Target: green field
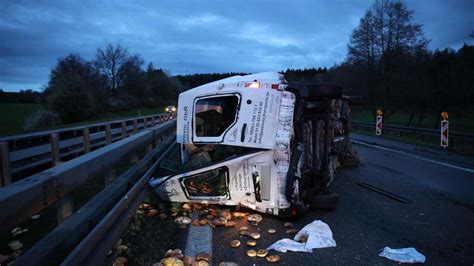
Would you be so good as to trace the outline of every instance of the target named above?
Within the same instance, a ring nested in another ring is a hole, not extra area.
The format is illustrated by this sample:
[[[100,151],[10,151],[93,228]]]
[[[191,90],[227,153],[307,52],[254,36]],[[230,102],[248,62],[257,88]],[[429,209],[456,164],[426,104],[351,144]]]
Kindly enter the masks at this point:
[[[25,118],[43,107],[41,104],[6,103],[0,103],[0,136],[10,135],[24,133],[23,126]],[[128,111],[112,112],[105,112],[94,119],[72,124],[63,124],[53,128],[58,128],[79,125],[115,120],[124,118],[135,117],[139,115],[143,116],[155,114],[164,112],[164,107],[162,108],[134,108]]]
[[[471,111],[461,115],[457,113],[449,112],[449,126],[450,130],[454,131],[463,132],[474,132],[474,112]],[[355,120],[370,122],[375,122],[375,120],[371,110],[365,107],[357,106],[352,108],[352,119]],[[383,122],[389,124],[401,125],[406,126],[409,119],[410,114],[408,110],[403,110],[396,113],[391,116],[388,121]],[[433,113],[426,117],[420,125],[418,125],[419,116],[415,116],[410,126],[415,127],[433,128],[435,124],[435,119],[441,119],[439,115]]]
[[[23,132],[23,125],[25,117],[32,114],[38,110],[43,106],[40,104],[11,103],[0,103],[0,135],[7,135],[19,133]]]

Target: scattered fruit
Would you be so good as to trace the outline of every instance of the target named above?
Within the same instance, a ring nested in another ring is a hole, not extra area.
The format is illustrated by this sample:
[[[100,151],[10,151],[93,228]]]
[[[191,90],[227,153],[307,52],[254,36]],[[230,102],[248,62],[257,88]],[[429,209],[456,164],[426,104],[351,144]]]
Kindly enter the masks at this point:
[[[236,248],[240,246],[241,242],[238,240],[232,240],[230,244],[232,246],[230,247]]]
[[[164,265],[162,266],[184,266],[184,262],[177,258],[173,257],[169,257],[164,259],[160,262]]]
[[[266,256],[266,260],[269,262],[273,262],[271,263],[278,262],[280,260],[280,256],[278,255],[268,255],[270,256]]]
[[[253,232],[253,233],[250,234],[250,235],[252,238],[258,240],[256,239],[260,239],[261,236],[260,233]]]
[[[257,254],[258,253],[254,250],[248,250],[246,254],[247,254],[247,256],[251,257],[255,257]]]
[[[294,234],[298,233],[299,230],[297,229],[292,228],[294,229],[289,229],[285,232],[288,234]]]
[[[247,219],[249,222],[258,223],[262,221],[262,216],[259,214],[250,214]]]
[[[247,246],[253,247],[256,246],[257,242],[254,240],[251,240],[247,241],[246,245],[247,243]]]
[[[276,233],[276,229],[270,228],[269,230],[268,228],[268,233],[271,234],[272,234]]]
[[[285,228],[292,228],[293,226],[294,225],[290,222],[285,222],[284,225]]]
[[[257,256],[259,257],[263,257],[267,256],[268,252],[266,249],[261,249],[257,251]]]

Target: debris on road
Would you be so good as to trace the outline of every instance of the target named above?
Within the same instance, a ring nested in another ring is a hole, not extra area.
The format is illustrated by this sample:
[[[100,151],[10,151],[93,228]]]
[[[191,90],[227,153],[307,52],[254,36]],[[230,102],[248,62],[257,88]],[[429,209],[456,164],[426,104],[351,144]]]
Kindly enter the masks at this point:
[[[189,256],[184,256],[181,249],[177,249],[171,250],[170,248],[166,253],[163,259],[160,260],[160,262],[154,263],[153,266],[189,266],[193,265],[200,266],[205,266],[210,265],[211,261],[211,256],[208,254],[203,252],[195,254],[194,258]]]
[[[260,257],[266,257],[268,253],[268,251],[264,249],[261,249],[257,251],[257,256]]]
[[[254,257],[258,254],[257,253],[255,250],[251,249],[252,250],[248,250],[246,254],[248,254],[246,255],[250,257]]]
[[[191,223],[191,218],[190,218],[186,216],[180,216],[176,218],[175,219],[175,223],[176,223],[181,227],[185,227],[189,224]]]
[[[246,244],[248,244],[246,245],[252,247],[256,246],[257,242],[254,240],[248,240]]]
[[[280,260],[280,256],[278,255],[268,255],[270,256],[266,256],[266,260],[269,262],[273,262],[271,263],[278,262]]]
[[[248,221],[254,223],[252,224],[257,224],[261,222],[262,220],[262,216],[258,214],[250,214],[247,219]]]
[[[270,230],[269,228],[267,232],[270,234],[272,234],[276,233],[276,229],[270,228]]]
[[[273,249],[277,251],[284,252],[289,251],[312,252],[312,250],[316,248],[335,247],[336,243],[333,238],[332,232],[327,224],[321,221],[317,220],[307,225],[301,230],[297,233],[293,240],[287,238],[279,240],[266,249],[269,250]],[[301,243],[296,241],[306,240],[306,242]]]
[[[35,220],[39,219],[40,217],[40,215],[38,214],[31,216],[30,219]]]
[[[240,242],[239,240],[232,240],[230,244],[231,246],[231,247],[235,248],[239,247],[241,243]]]
[[[379,256],[384,257],[391,260],[396,261],[400,263],[424,263],[426,259],[425,256],[418,252],[415,248],[411,247],[398,249],[394,249],[387,247],[385,247],[379,255]]]
[[[20,249],[24,246],[23,245],[19,240],[15,240],[11,242],[7,245],[13,250],[11,251],[15,251]]]

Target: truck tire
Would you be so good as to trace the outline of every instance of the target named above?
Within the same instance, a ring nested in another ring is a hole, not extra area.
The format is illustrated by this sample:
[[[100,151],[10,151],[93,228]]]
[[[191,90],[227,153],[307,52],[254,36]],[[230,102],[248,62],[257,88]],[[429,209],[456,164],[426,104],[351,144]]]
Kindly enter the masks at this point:
[[[322,192],[315,194],[314,194],[307,198],[307,204],[314,208],[327,209],[332,209],[336,207],[338,202],[339,202],[339,196],[336,192],[324,191],[326,192]]]
[[[308,89],[308,96],[311,98],[337,98],[342,97],[343,93],[343,89],[340,85],[332,83],[317,83],[313,84],[309,84],[307,85]]]

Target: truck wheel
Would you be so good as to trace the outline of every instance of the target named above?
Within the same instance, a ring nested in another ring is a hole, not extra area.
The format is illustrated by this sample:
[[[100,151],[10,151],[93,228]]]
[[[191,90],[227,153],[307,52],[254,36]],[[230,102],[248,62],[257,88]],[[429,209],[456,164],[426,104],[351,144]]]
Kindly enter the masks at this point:
[[[318,83],[316,84],[308,84],[308,91],[309,97],[316,98],[324,97],[331,98],[337,98],[342,97],[343,93],[343,89],[341,85],[330,83]]]
[[[308,205],[309,205],[314,208],[328,209],[332,209],[336,207],[336,206],[339,201],[339,197],[337,193],[328,191],[324,191],[326,192],[322,192],[315,194],[311,195],[307,200]]]

